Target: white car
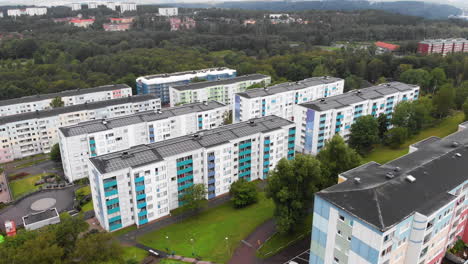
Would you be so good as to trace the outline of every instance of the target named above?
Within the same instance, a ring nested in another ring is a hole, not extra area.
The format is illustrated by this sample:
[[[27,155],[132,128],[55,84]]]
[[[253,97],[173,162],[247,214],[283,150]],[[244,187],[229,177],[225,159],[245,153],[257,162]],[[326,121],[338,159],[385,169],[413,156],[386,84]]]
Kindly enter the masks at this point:
[[[149,252],[149,253],[155,256],[159,256],[159,254],[155,251],[151,249],[147,251]]]
[[[289,261],[289,263],[287,264],[299,264],[297,262],[293,261]]]

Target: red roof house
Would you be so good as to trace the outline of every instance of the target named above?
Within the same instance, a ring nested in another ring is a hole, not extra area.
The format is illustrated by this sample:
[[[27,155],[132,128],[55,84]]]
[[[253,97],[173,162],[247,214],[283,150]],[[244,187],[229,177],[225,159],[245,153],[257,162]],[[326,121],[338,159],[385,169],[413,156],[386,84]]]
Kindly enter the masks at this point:
[[[395,51],[401,46],[397,45],[396,45],[388,43],[377,41],[379,42],[375,42],[375,45],[379,48],[383,50],[390,51]]]

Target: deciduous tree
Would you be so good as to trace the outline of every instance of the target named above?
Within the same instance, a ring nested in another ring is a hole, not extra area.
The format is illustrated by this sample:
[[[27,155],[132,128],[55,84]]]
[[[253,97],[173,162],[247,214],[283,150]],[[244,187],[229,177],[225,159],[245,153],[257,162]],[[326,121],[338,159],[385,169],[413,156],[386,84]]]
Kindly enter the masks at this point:
[[[351,147],[355,149],[362,155],[368,153],[372,149],[373,145],[379,142],[379,134],[378,123],[376,119],[369,115],[367,116],[363,116],[358,118],[351,126],[349,140],[348,142]]]
[[[234,207],[239,208],[241,208],[257,202],[258,200],[258,193],[256,188],[255,183],[246,181],[245,179],[240,179],[230,185],[230,190],[229,192],[232,197],[231,200],[233,201]]]

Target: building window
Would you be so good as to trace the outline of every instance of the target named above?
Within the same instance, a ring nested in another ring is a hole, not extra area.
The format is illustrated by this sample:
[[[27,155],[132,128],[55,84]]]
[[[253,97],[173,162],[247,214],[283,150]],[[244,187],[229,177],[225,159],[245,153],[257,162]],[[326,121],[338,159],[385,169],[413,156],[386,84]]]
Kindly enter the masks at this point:
[[[345,217],[341,215],[339,215],[339,219],[344,222],[345,221]]]
[[[335,263],[339,263],[339,259],[336,257],[334,257],[334,261]]]

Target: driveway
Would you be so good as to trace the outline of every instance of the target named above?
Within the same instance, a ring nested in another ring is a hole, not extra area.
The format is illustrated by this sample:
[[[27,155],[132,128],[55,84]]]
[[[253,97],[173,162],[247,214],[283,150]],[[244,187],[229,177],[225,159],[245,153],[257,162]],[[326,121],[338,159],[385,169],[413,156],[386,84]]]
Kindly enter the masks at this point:
[[[0,173],[0,187],[2,190],[0,193],[0,202],[3,203],[8,203],[11,199],[11,198],[8,186],[7,187],[7,183],[8,185],[6,177],[4,173]]]
[[[40,162],[31,166],[23,168],[16,168],[12,166],[5,168],[5,172],[9,175],[21,173],[27,173],[31,175],[34,175],[44,173],[53,173],[63,177],[64,173],[63,174],[62,164],[51,160],[45,160],[47,161]]]
[[[4,230],[4,221],[9,220],[13,220],[17,225],[22,224],[22,217],[31,213],[38,212],[31,209],[31,205],[35,202],[45,198],[51,198],[55,200],[55,204],[51,207],[56,207],[59,212],[71,210],[73,208],[74,198],[74,192],[77,186],[74,186],[63,189],[57,190],[45,190],[41,192],[36,193],[23,199],[0,211],[0,229]]]

